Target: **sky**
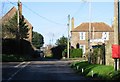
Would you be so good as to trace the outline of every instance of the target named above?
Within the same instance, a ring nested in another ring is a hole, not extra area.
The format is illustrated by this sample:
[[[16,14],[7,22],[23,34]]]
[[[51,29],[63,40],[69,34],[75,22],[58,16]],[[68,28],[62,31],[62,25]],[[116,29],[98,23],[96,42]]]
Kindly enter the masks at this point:
[[[43,35],[44,39],[45,45],[49,44],[53,44],[57,41],[56,40],[63,36],[66,36],[67,38],[68,26],[67,28],[68,20],[68,15],[70,15],[70,20],[73,16],[74,17],[75,23],[75,27],[76,27],[82,23],[85,22],[89,22],[89,19],[91,19],[91,22],[104,22],[109,25],[111,26],[112,24],[113,19],[114,15],[114,5],[113,1],[115,0],[93,0],[91,3],[91,16],[89,13],[89,2],[84,0],[61,0],[63,1],[59,0],[55,1],[55,0],[35,0],[21,0],[23,7],[22,12],[25,18],[31,23],[33,27],[33,31],[35,31]],[[6,0],[2,2],[2,15],[4,15],[10,9],[14,6],[17,8],[17,4],[16,1],[18,0]],[[10,3],[11,2],[13,3]]]

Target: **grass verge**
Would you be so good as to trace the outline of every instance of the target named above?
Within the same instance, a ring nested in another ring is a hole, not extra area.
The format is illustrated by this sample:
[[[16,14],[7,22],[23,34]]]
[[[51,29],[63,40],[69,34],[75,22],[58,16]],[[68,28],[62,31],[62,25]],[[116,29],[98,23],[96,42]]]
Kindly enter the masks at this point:
[[[12,55],[4,55],[6,54],[2,55],[2,62],[11,62],[24,61],[30,60],[30,57],[26,56],[16,55],[10,54]]]
[[[120,70],[118,71],[114,71],[114,67],[113,66],[109,66],[96,64],[90,64],[86,61],[82,61],[84,62],[75,62],[70,65],[72,68],[76,70],[76,72],[87,77],[91,77],[100,79],[101,80],[120,80]]]

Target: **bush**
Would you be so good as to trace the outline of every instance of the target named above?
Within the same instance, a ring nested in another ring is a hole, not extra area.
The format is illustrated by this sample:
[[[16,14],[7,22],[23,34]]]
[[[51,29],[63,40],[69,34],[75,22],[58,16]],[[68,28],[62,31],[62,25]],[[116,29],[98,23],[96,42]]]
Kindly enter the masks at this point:
[[[63,49],[65,50],[62,52],[62,57],[67,57],[67,49]]]
[[[93,47],[96,47],[92,49],[94,50],[93,51],[91,57],[91,63],[96,64],[101,64],[105,65],[105,45],[98,45]]]
[[[77,58],[82,57],[83,54],[82,49],[70,49],[70,58]],[[67,49],[65,49],[62,53],[62,55],[63,57],[67,57]]]
[[[82,57],[83,54],[82,49],[71,49],[70,52],[70,58],[75,58]]]
[[[26,55],[27,54],[32,55],[34,51],[34,50],[31,43],[28,41],[21,39],[19,40],[21,41],[19,41],[15,39],[2,39],[2,53],[5,54],[9,54],[7,55],[11,54],[15,54]]]
[[[61,59],[62,57],[62,53],[66,47],[65,45],[58,45],[58,46],[51,48],[52,56],[53,58],[57,59]]]

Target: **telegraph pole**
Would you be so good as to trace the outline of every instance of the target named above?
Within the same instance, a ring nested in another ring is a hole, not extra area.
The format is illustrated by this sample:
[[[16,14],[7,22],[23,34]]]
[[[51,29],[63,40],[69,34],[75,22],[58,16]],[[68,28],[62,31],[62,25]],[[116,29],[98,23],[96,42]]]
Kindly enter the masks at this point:
[[[67,46],[67,58],[69,58],[69,54],[70,50],[69,52],[70,47],[69,49],[70,45],[69,46],[70,42],[70,15],[68,15],[68,25],[67,23],[68,29],[68,33]]]
[[[88,49],[89,51],[88,62],[91,63],[91,46],[90,42],[91,38],[91,0],[89,2],[89,25],[88,38]]]
[[[19,23],[19,6],[20,0],[18,0],[18,4],[17,17],[17,29],[18,27],[17,34],[17,39],[19,40],[20,39],[19,30],[20,32]]]
[[[120,0],[114,0],[114,45],[119,45],[119,33],[118,20],[119,20],[118,17],[118,11],[119,7],[118,9],[119,5],[118,7],[119,1]],[[119,59],[115,58],[117,59],[114,59],[115,63],[114,61],[114,65],[116,72],[119,68],[119,63],[120,63]]]

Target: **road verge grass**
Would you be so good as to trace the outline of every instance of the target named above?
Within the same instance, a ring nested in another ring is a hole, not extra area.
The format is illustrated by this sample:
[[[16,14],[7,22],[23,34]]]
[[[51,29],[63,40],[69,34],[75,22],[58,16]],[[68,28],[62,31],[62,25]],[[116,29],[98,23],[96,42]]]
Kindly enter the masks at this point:
[[[96,78],[102,80],[120,80],[120,70],[118,71],[114,71],[114,67],[113,66],[109,66],[96,64],[90,64],[86,61],[82,61],[84,62],[75,62],[69,65],[72,67],[72,68],[76,70],[76,72],[87,77],[91,77]]]
[[[11,54],[9,55],[4,55],[6,54],[2,55],[2,62],[13,62],[22,61],[26,61],[30,60],[30,57],[26,56],[16,55]]]

